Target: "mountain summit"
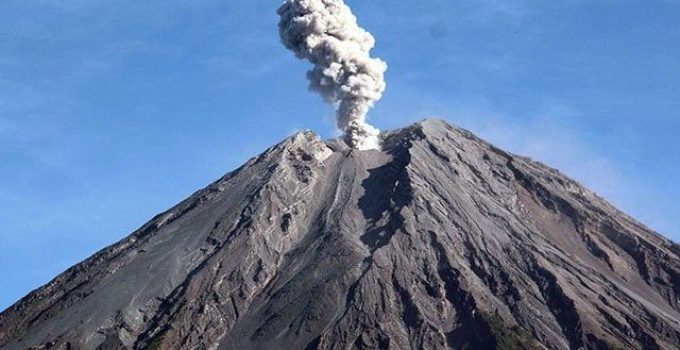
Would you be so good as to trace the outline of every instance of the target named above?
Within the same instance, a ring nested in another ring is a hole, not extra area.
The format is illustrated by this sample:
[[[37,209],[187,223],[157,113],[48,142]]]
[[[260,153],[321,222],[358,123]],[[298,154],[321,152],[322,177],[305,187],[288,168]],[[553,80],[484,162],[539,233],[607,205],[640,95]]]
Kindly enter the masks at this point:
[[[336,141],[325,142],[309,130],[296,134],[155,218],[125,239],[77,265],[0,314],[0,349],[581,349],[677,349],[680,342],[680,247],[640,224],[556,170],[496,148],[465,131],[438,120],[428,120],[383,135],[383,150],[355,151]]]

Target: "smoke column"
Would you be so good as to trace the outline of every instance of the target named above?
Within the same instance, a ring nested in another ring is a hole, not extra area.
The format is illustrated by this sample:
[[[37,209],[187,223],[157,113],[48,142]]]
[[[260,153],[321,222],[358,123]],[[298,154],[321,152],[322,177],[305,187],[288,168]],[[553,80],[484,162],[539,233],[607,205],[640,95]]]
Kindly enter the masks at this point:
[[[370,57],[370,50],[375,46],[375,38],[357,24],[357,20],[343,0],[286,0],[278,11],[280,17],[279,30],[283,44],[301,59],[305,59],[315,66],[306,74],[310,82],[310,89],[318,92],[326,101],[336,105],[338,128],[343,131],[345,140],[351,147],[362,150],[379,148],[379,130],[367,123],[366,116],[370,108],[381,98],[386,86],[384,79],[387,64],[380,59]]]

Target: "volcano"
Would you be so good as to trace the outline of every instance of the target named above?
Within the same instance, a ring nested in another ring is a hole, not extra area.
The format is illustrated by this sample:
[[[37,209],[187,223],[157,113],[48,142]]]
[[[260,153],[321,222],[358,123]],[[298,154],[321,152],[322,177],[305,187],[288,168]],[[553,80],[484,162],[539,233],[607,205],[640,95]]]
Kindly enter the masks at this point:
[[[0,349],[679,349],[680,340],[680,247],[632,219],[583,186],[547,166],[498,149],[470,133],[439,120],[428,120],[383,134],[383,150],[356,151],[339,141],[324,141],[311,131],[297,133],[155,218],[128,237],[76,265],[0,314]]]

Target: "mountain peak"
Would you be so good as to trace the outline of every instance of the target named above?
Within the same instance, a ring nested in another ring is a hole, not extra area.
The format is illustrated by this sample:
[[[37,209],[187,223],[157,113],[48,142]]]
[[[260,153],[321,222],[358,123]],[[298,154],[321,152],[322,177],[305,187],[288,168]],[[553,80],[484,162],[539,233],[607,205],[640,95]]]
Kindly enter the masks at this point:
[[[335,140],[324,141],[312,131],[300,131],[154,219],[127,238],[74,267],[0,314],[0,346],[4,349],[48,348],[117,349],[177,348],[310,349],[463,349],[675,349],[680,340],[680,247],[636,222],[573,180],[548,167],[501,150],[443,120],[424,120],[405,128],[382,133],[383,150],[356,151]]]

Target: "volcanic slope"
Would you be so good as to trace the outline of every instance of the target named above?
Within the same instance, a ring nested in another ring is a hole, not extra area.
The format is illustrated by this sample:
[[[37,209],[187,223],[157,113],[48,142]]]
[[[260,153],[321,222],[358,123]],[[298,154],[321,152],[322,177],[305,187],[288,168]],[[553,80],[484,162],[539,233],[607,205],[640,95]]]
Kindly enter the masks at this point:
[[[354,151],[335,141],[324,142],[311,131],[296,134],[154,219],[125,239],[77,265],[0,314],[0,349],[553,349],[677,349],[680,342],[680,247],[640,224],[582,186],[547,166],[500,150],[469,133],[438,120],[428,120],[383,135],[383,151]]]

